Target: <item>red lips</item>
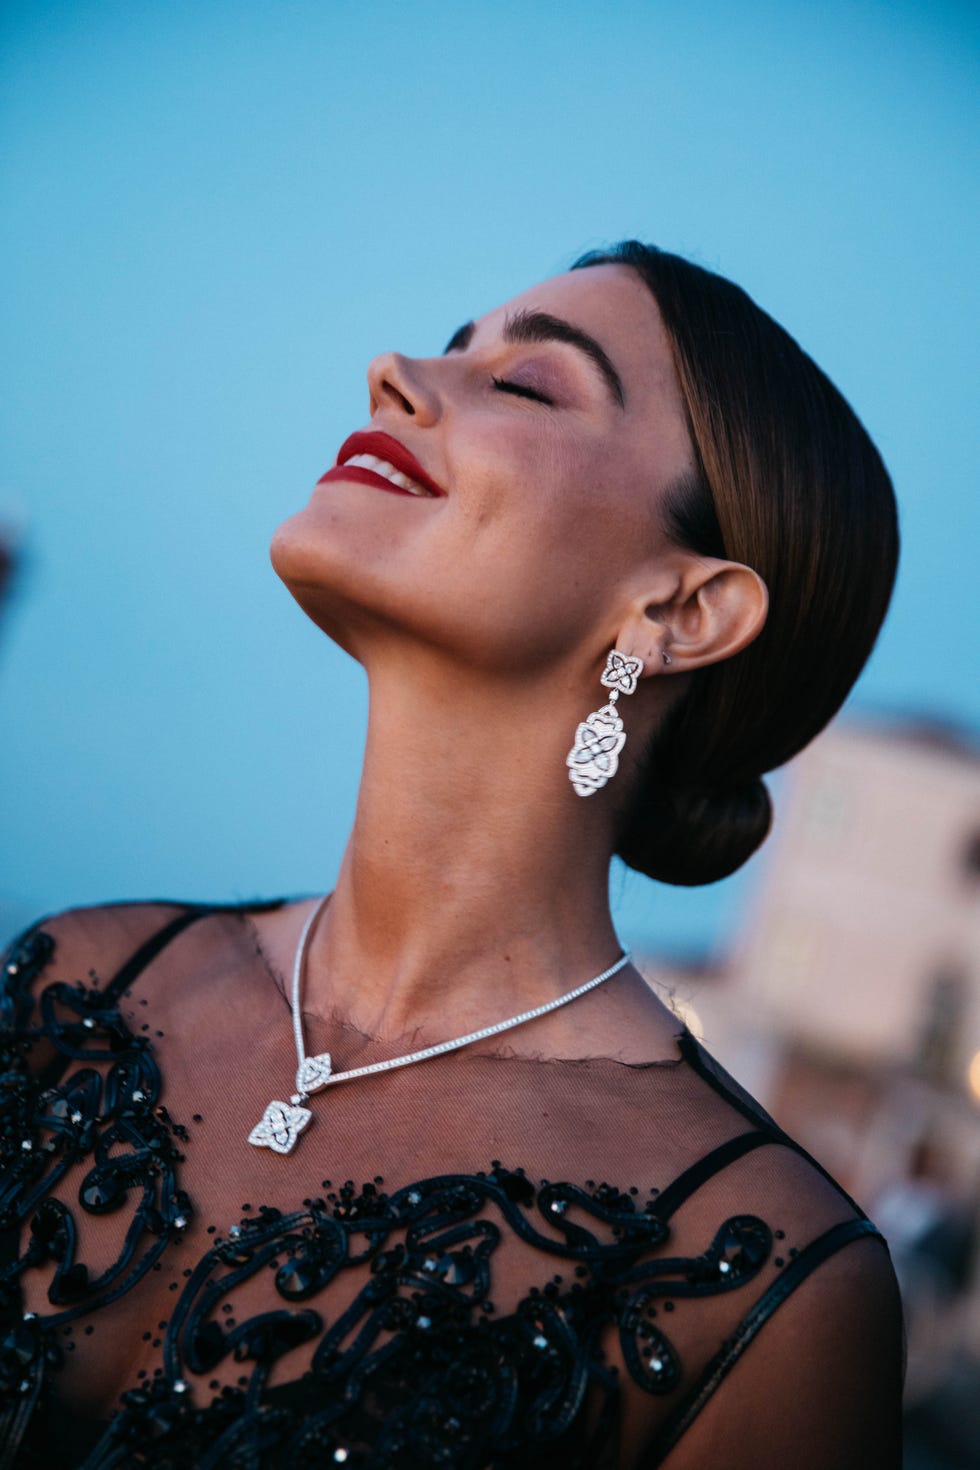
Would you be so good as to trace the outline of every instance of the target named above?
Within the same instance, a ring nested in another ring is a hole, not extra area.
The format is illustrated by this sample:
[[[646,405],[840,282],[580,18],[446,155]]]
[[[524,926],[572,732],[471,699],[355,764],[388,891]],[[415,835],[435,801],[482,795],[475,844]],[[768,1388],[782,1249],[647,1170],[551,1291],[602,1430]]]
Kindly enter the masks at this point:
[[[447,493],[433,480],[410,452],[390,435],[377,431],[358,431],[349,436],[338,453],[336,464],[320,479],[319,484],[335,480],[352,480],[387,490],[394,493],[411,495],[412,492],[397,486],[383,477],[364,467],[348,467],[345,462],[356,455],[367,454],[384,461],[417,484],[431,496],[442,497]]]

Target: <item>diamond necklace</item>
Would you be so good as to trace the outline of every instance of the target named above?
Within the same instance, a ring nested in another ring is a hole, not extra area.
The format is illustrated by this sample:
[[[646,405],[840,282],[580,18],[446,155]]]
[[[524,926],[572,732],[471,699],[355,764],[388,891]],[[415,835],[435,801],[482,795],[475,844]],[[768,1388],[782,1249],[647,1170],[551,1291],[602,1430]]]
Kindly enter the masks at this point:
[[[611,966],[583,984],[556,999],[505,1020],[455,1039],[439,1043],[407,1055],[339,1072],[333,1071],[329,1052],[307,1057],[305,1049],[300,1002],[300,993],[308,939],[314,923],[329,899],[328,894],[309,915],[302,930],[294,962],[291,999],[292,1022],[298,1063],[295,1079],[296,1090],[288,1103],[275,1099],[268,1104],[262,1118],[248,1136],[248,1143],[282,1154],[290,1153],[300,1133],[312,1119],[314,1113],[303,1105],[312,1093],[334,1084],[412,1064],[462,1047],[529,1021],[569,1003],[613,976],[629,963],[631,956],[627,951]]]

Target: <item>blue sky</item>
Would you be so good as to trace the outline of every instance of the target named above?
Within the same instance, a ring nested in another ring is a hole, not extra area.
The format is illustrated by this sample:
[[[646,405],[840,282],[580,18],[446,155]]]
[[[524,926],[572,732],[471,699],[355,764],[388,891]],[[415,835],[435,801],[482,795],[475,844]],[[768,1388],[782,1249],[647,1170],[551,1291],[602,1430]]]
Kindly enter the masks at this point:
[[[348,432],[366,418],[365,364],[386,347],[431,354],[458,324],[565,266],[584,249],[635,233],[734,277],[797,336],[854,403],[890,465],[903,511],[904,559],[893,611],[852,707],[923,711],[980,728],[977,638],[978,490],[975,134],[980,24],[972,6],[936,3],[608,3],[258,3],[7,2],[0,14],[0,356],[0,515],[20,536],[25,565],[0,635],[0,781],[5,853],[0,888],[2,927],[69,904],[143,895],[222,899],[323,890],[337,867],[353,805],[366,707],[362,672],[305,621],[269,568],[266,546],[275,524],[300,505]],[[693,893],[615,878],[622,934],[635,945],[698,948],[724,942],[765,862],[765,849],[738,880]]]

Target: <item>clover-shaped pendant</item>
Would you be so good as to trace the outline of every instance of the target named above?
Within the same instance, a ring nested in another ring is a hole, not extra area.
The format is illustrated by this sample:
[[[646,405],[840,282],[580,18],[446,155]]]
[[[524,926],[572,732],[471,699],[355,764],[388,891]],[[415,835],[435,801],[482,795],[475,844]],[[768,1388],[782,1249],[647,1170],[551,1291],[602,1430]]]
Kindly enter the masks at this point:
[[[274,1099],[266,1108],[262,1118],[248,1136],[248,1143],[258,1147],[267,1147],[276,1153],[287,1154],[292,1150],[300,1133],[307,1125],[313,1116],[311,1110]]]
[[[331,1058],[329,1052],[312,1057],[305,1057],[296,1073],[296,1089],[299,1094],[306,1095],[316,1091],[326,1085],[332,1074]]]
[[[600,683],[605,687],[623,694],[629,695],[635,692],[638,679],[643,669],[643,663],[641,659],[622,653],[614,648],[607,656],[606,667],[600,678]]]

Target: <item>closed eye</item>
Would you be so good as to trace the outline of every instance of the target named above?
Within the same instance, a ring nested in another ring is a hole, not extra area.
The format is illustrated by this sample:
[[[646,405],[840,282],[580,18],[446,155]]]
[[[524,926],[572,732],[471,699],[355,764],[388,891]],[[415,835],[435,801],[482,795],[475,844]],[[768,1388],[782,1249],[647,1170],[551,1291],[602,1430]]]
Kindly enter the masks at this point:
[[[496,377],[492,377],[493,386],[499,391],[521,396],[548,405],[553,405],[553,400],[543,393],[530,387],[507,380],[503,380]]]

